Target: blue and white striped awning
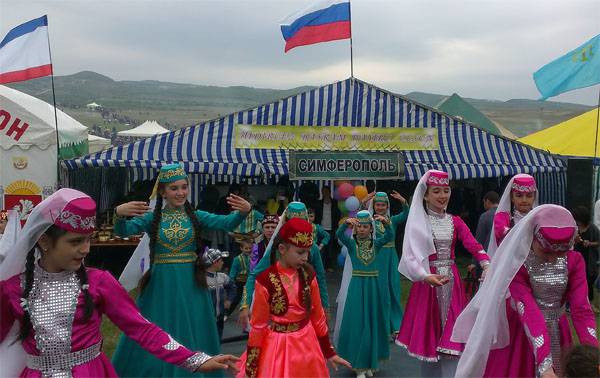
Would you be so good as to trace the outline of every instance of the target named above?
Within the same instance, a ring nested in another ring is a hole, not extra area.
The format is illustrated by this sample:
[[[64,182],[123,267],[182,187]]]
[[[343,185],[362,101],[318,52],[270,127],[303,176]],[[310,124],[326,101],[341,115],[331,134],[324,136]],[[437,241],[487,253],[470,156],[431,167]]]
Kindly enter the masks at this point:
[[[70,170],[88,167],[111,167],[156,168],[171,162],[182,162],[189,173],[238,177],[249,177],[287,174],[288,152],[282,149],[235,149],[233,136],[235,124],[315,126],[328,127],[376,127],[437,128],[440,147],[439,151],[404,151],[406,180],[418,180],[427,169],[436,168],[448,171],[453,179],[461,179],[504,176],[522,173],[565,172],[565,164],[559,159],[547,153],[508,139],[488,133],[470,124],[359,80],[352,78],[317,88],[267,104],[228,115],[221,118],[146,139],[131,144],[115,147],[80,158],[63,161],[63,166]]]

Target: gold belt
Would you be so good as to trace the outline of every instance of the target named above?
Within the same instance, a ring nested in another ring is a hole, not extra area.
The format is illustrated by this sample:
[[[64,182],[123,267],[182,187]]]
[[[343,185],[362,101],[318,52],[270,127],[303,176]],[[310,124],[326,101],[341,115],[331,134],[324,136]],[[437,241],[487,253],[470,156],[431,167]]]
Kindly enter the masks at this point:
[[[195,262],[197,257],[196,252],[183,252],[181,253],[159,254],[155,254],[154,260],[154,264],[174,264]]]
[[[308,323],[310,319],[306,318],[299,322],[284,323],[272,322],[270,326],[271,330],[275,332],[282,333],[288,333],[295,332],[305,327]]]
[[[378,275],[378,271],[369,271],[357,270],[353,270],[352,272],[352,276],[363,277],[377,277]]]

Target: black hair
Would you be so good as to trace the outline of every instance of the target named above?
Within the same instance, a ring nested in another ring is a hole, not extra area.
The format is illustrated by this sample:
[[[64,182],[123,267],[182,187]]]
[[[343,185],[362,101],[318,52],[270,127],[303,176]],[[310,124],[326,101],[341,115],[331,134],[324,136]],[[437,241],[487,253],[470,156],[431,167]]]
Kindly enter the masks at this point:
[[[600,377],[598,363],[600,356],[600,352],[598,348],[593,346],[580,344],[574,347],[565,355],[564,362],[564,376],[567,378],[583,377],[581,378],[594,377]]]
[[[196,243],[196,252],[197,256],[194,268],[194,277],[197,285],[204,288],[207,288],[206,275],[206,268],[202,262],[204,250],[204,244],[201,237],[201,227],[199,222],[190,203],[186,200],[184,207],[185,212],[190,219],[193,227],[193,233]],[[151,269],[154,262],[156,243],[159,237],[159,233],[160,223],[162,215],[163,199],[160,193],[165,188],[165,183],[159,183],[157,199],[153,214],[153,219],[150,228],[150,240],[149,244],[150,254],[150,269],[144,275],[140,281],[139,287],[142,291],[148,284],[151,277]]]
[[[572,214],[576,222],[578,222],[584,225],[585,226],[589,225],[591,221],[591,215],[590,211],[587,207],[583,206],[577,206],[572,210]]]
[[[82,292],[84,295],[84,316],[83,321],[87,322],[93,314],[94,304],[88,288],[89,287],[88,280],[87,271],[83,263],[76,272]],[[27,253],[24,276],[25,281],[21,297],[28,301],[33,286],[35,263],[35,250],[38,245],[37,244]],[[17,340],[25,340],[29,334],[32,327],[30,312],[27,307],[24,311],[23,322],[22,322]],[[54,225],[52,225],[43,233],[49,237],[54,245],[59,238],[68,232]]]
[[[500,199],[500,198],[497,192],[493,191],[489,191],[483,196],[483,200],[487,200],[494,204],[498,204]]]

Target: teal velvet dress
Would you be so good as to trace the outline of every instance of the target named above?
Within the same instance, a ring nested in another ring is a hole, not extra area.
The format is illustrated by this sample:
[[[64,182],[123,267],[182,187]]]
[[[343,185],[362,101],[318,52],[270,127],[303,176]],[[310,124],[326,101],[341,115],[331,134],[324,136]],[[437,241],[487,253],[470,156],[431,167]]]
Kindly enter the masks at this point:
[[[352,262],[352,275],[349,285],[339,335],[337,351],[340,356],[350,362],[354,370],[378,369],[379,361],[389,359],[390,331],[389,311],[384,311],[389,301],[389,291],[382,288],[377,277],[388,272],[383,263],[388,260],[389,249],[381,248],[392,239],[392,230],[389,224],[384,227],[384,233],[373,242],[370,238],[364,241],[347,236],[345,232],[348,226],[343,223],[336,232],[336,237],[348,248],[348,256]]]
[[[215,355],[220,353],[220,342],[217,330],[214,309],[208,290],[197,286],[194,276],[194,265],[196,258],[196,244],[191,221],[183,209],[163,209],[159,229],[159,236],[156,242],[154,263],[151,267],[151,278],[145,289],[138,295],[137,304],[143,316],[166,331],[178,342],[192,350]],[[122,334],[113,358],[113,363],[119,376],[124,377],[198,377],[202,374],[194,374],[158,359],[138,346],[135,342]],[[213,214],[196,210],[195,215],[203,228],[231,231],[244,220],[244,216],[236,211],[226,216]],[[153,217],[153,212],[127,221],[120,219],[115,223],[114,232],[122,237],[143,232],[149,233]],[[213,373],[212,376],[220,376],[222,373]]]
[[[389,296],[390,302],[389,306],[390,320],[390,326],[391,332],[398,332],[401,324],[403,313],[401,305],[401,277],[398,270],[399,260],[395,245],[395,233],[397,228],[400,224],[405,223],[410,209],[405,203],[402,207],[402,212],[390,218],[392,235],[391,240],[382,247],[382,258],[378,260],[380,273],[386,271],[386,274],[379,273],[378,279],[382,288],[389,288]],[[382,237],[384,232],[384,225],[380,222],[375,220],[376,238]]]

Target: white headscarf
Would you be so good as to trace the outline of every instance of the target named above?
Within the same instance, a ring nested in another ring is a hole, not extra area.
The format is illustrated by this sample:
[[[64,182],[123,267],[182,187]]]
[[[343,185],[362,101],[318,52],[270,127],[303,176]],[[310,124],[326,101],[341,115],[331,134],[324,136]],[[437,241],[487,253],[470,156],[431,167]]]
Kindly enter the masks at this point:
[[[540,227],[577,227],[569,211],[559,205],[541,205],[531,211],[515,226],[511,230],[505,238],[498,249],[495,257],[492,261],[485,280],[475,296],[459,316],[454,327],[451,339],[452,341],[466,344],[457,368],[455,377],[481,377],[485,370],[490,349],[498,349],[506,347],[510,343],[509,327],[506,312],[505,298],[509,297],[509,286],[529,254],[534,236],[534,232]]]
[[[427,181],[430,174],[436,170],[429,170],[420,179],[414,192],[406,224],[403,242],[402,255],[398,268],[399,272],[414,282],[423,281],[426,276],[430,274],[430,269],[428,261],[429,256],[436,252],[433,240],[431,225],[426,211],[423,205],[424,196],[427,189]]]
[[[530,175],[524,174],[517,174],[511,178],[505,188],[500,200],[495,215],[503,212],[508,213],[510,218],[512,215],[512,203],[511,196],[513,184],[516,178],[525,177],[531,177]],[[494,227],[494,223],[492,223],[492,226],[490,238],[487,250],[486,251],[491,260],[492,256],[493,257],[498,247],[497,240],[496,242]],[[534,201],[533,208],[537,207],[539,203],[539,192],[536,188]]]

